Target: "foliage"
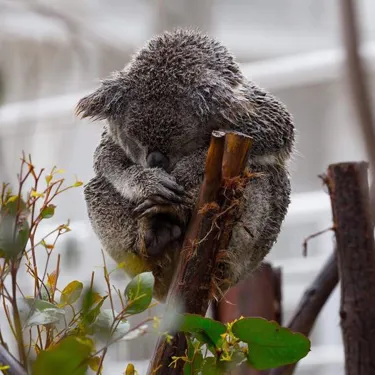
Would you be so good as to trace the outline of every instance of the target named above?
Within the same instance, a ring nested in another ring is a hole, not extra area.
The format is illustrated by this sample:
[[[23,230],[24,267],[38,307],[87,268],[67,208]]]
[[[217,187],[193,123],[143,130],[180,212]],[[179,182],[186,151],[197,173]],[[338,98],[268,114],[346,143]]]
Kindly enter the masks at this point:
[[[71,231],[69,222],[58,226],[44,237],[38,235],[40,226],[47,220],[53,218],[57,208],[55,204],[56,197],[70,189],[82,186],[82,181],[76,181],[69,185],[65,185],[65,179],[60,176],[65,172],[54,167],[48,174],[43,170],[37,171],[30,158],[22,157],[16,192],[12,190],[8,184],[3,184],[0,191],[0,296],[7,322],[17,342],[19,362],[34,374],[86,374],[88,367],[97,374],[102,374],[103,362],[109,346],[122,340],[130,340],[145,334],[149,318],[132,328],[127,318],[148,308],[152,299],[154,279],[151,273],[139,274],[122,293],[111,285],[110,276],[103,256],[104,263],[103,272],[107,293],[101,296],[94,288],[95,273],[93,271],[90,285],[84,286],[80,280],[73,280],[64,286],[59,286],[60,262],[60,253],[57,257],[57,265],[51,265],[51,257],[61,236]],[[33,286],[33,295],[27,296],[17,287],[17,275],[24,266]],[[46,254],[44,269],[37,267],[39,255]],[[22,333],[25,329],[29,332],[30,342],[25,344]],[[4,348],[8,348],[2,333],[0,327],[0,343]],[[115,302],[122,307],[120,312],[114,311]],[[109,300],[109,309],[104,305]],[[0,371],[7,370],[5,365]]]
[[[264,370],[294,363],[307,355],[310,350],[310,341],[301,334],[293,332],[286,328],[280,327],[276,322],[268,321],[262,318],[241,318],[225,325],[214,320],[191,314],[185,314],[180,317],[177,329],[188,334],[188,349],[186,355],[182,357],[174,357],[172,365],[176,365],[179,360],[185,361],[184,370],[185,375],[198,374],[208,375],[213,374],[226,374],[244,362],[251,367],[260,370]]]
[[[103,362],[109,346],[122,340],[132,340],[147,332],[147,323],[153,320],[153,328],[159,331],[160,321],[158,317],[148,318],[132,328],[128,320],[131,315],[138,314],[151,307],[155,278],[150,271],[139,274],[128,284],[123,292],[113,288],[103,253],[103,276],[107,291],[102,296],[94,288],[95,273],[93,271],[90,285],[84,285],[80,280],[73,280],[64,286],[59,286],[60,258],[58,254],[56,265],[51,266],[51,256],[60,237],[71,231],[69,222],[58,226],[48,234],[37,240],[40,225],[54,217],[56,209],[55,198],[65,191],[82,186],[82,182],[76,181],[67,187],[61,175],[64,171],[54,168],[47,174],[43,169],[37,172],[30,158],[22,158],[17,191],[13,192],[9,185],[3,184],[0,195],[0,296],[7,321],[17,343],[19,360],[33,374],[65,374],[84,375],[89,369],[97,374],[102,374]],[[243,318],[227,324],[196,315],[176,314],[164,318],[170,323],[167,330],[184,332],[187,338],[188,348],[184,356],[172,358],[171,366],[175,366],[179,361],[184,361],[184,374],[195,374],[212,375],[228,373],[242,362],[260,370],[292,363],[304,357],[310,350],[310,341],[300,334],[296,334],[272,322],[259,318]],[[21,267],[25,267],[33,285],[33,295],[27,296],[18,288],[17,276]],[[38,254],[46,253],[45,269],[37,268]],[[133,364],[129,363],[123,373],[129,375],[138,374]],[[28,330],[30,342],[25,344],[22,332]],[[8,349],[3,337],[0,326],[0,345]],[[1,364],[0,371],[6,373],[7,364]],[[167,332],[163,332],[168,341],[173,337]],[[122,308],[118,313],[114,307],[116,303]]]

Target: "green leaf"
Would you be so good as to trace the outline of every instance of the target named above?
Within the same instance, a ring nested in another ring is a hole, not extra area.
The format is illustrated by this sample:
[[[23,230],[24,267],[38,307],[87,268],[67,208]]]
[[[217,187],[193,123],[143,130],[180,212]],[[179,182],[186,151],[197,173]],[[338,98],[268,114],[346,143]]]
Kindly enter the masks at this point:
[[[18,214],[26,213],[27,209],[26,202],[21,198],[17,195],[13,195],[15,196],[10,196],[7,200],[4,205],[1,206],[1,208],[0,212],[2,216],[8,215],[12,216],[16,216]]]
[[[19,254],[23,252],[25,248],[29,238],[29,226],[28,221],[24,219],[20,223],[16,225],[17,217],[12,214],[10,215],[6,214],[4,215],[0,215],[0,256],[9,259],[16,258]]]
[[[119,314],[115,311],[113,313],[111,309],[105,309],[100,312],[92,326],[95,335],[100,339],[106,341],[110,339],[115,340],[119,340],[125,336],[128,331],[129,331],[130,327],[129,323],[125,320],[121,320],[118,324],[118,326],[116,322],[116,329],[114,330],[112,329],[114,321],[113,314],[116,316]]]
[[[83,289],[83,285],[82,282],[76,281],[77,280],[70,282],[63,290],[60,297],[60,306],[70,305],[76,302],[80,296]]]
[[[59,322],[65,315],[65,311],[59,308],[53,304],[49,302],[40,299],[28,298],[20,299],[17,301],[20,314],[21,318],[24,322],[25,326],[34,326],[39,325],[54,324]]]
[[[310,350],[310,342],[306,337],[299,333],[294,333],[288,329],[281,327],[275,322],[271,322],[261,318],[243,318],[234,323],[232,327],[232,331],[235,336],[242,341],[248,344],[248,350],[247,361],[249,365],[259,370],[263,370],[277,367],[297,362],[308,354]]]
[[[48,219],[54,216],[56,206],[52,204],[50,204],[42,209],[40,214],[43,219]]]
[[[68,336],[60,341],[60,343],[48,350],[41,352],[32,366],[32,375],[66,375],[68,374],[73,375],[85,375],[88,368],[88,362],[84,360],[89,358],[92,347],[85,340],[72,336]]]
[[[101,357],[97,356],[90,358],[89,362],[88,360],[88,364],[90,368],[90,369],[96,373],[97,373],[98,370],[100,365],[101,359]]]
[[[219,375],[219,371],[216,363],[216,359],[213,357],[208,357],[204,359],[204,360],[201,372],[202,375]]]
[[[203,361],[203,357],[201,349],[199,346],[197,348],[197,342],[193,343],[192,343],[191,339],[188,339],[188,355],[189,361],[185,362],[184,369],[184,375],[199,375],[200,370],[202,367]]]
[[[105,296],[97,303],[95,307],[91,308],[88,309],[84,308],[82,314],[81,313],[83,323],[86,325],[91,325],[97,318],[100,312],[100,310],[107,296]],[[94,302],[93,302],[94,304],[96,303]]]
[[[197,339],[201,342],[217,348],[221,347],[223,340],[224,339],[220,336],[227,331],[225,325],[215,320],[203,317],[199,315],[191,314],[182,314],[179,323],[178,330],[182,332],[194,334]]]
[[[137,314],[147,309],[150,304],[152,300],[153,294],[153,289],[155,280],[152,272],[145,272],[141,273],[134,278],[132,280],[127,286],[125,291],[125,295],[127,304],[126,312],[130,314]]]

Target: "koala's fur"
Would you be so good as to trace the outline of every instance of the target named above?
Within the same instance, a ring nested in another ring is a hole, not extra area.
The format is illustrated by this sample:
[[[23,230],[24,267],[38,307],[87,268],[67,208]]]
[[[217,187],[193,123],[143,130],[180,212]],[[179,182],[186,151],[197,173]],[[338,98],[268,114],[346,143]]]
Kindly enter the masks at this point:
[[[130,277],[147,270],[152,270],[156,279],[155,297],[164,300],[174,271],[184,235],[203,176],[206,155],[212,131],[216,129],[232,129],[249,135],[254,139],[247,166],[251,172],[261,172],[259,176],[251,180],[246,190],[242,215],[235,227],[228,252],[228,260],[222,278],[234,285],[256,268],[266,255],[276,240],[290,201],[290,184],[287,165],[294,148],[294,126],[291,116],[281,102],[244,77],[233,57],[224,46],[207,36],[191,30],[179,30],[165,33],[150,40],[123,70],[104,80],[95,92],[80,100],[76,110],[84,117],[107,120],[100,144],[94,154],[95,177],[85,186],[85,197],[92,226],[105,249],[116,262],[123,262]],[[154,150],[166,155],[170,162],[166,169],[148,167],[147,155]],[[138,214],[143,213],[142,219],[134,213],[135,208]]]

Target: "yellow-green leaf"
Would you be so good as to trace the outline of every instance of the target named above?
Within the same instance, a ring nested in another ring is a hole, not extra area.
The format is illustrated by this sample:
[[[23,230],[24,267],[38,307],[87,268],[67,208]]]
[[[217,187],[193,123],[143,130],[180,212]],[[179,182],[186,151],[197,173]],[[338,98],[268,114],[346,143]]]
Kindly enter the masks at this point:
[[[52,204],[49,205],[41,209],[41,216],[43,219],[47,219],[53,217],[55,210],[56,206]]]
[[[81,181],[77,181],[71,186],[76,187],[78,187],[83,185],[83,182]]]
[[[41,193],[34,190],[32,190],[30,194],[32,198],[33,197],[35,198],[44,197],[44,193]]]
[[[96,372],[98,371],[100,365],[101,359],[101,357],[97,356],[90,358],[89,362],[88,360],[88,364],[90,368],[90,369]]]
[[[46,176],[45,179],[47,185],[49,185],[49,184],[51,181],[53,177],[52,178],[52,174],[51,176],[50,174]]]
[[[135,375],[136,373],[136,371],[134,365],[131,363],[129,363],[126,368],[125,373],[125,375]]]
[[[60,301],[60,305],[63,306],[72,304],[77,301],[81,294],[83,287],[83,286],[82,282],[76,281],[77,280],[70,282],[63,290],[61,294]]]
[[[18,199],[18,195],[12,195],[14,196],[10,196],[5,203],[6,206],[9,202],[10,203],[14,202]]]
[[[54,271],[50,274],[47,274],[47,286],[48,286],[50,290],[54,290],[56,285],[57,275],[56,271]]]

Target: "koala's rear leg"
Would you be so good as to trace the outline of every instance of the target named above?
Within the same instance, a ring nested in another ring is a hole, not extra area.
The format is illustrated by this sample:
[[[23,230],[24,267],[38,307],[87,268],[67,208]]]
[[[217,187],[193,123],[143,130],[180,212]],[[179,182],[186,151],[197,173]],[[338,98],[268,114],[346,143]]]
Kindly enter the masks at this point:
[[[166,248],[176,249],[180,247],[185,229],[191,214],[194,199],[191,194],[185,192],[183,202],[181,203],[167,201],[163,198],[156,196],[152,196],[137,206],[134,212],[140,223],[141,230],[144,234],[144,247],[147,254],[152,256],[162,254]]]
[[[182,232],[181,224],[176,221],[173,217],[163,213],[159,213],[147,218],[140,219],[143,227],[142,231],[144,240],[145,251],[151,256],[162,254],[166,247],[177,245],[178,241],[181,236]]]

